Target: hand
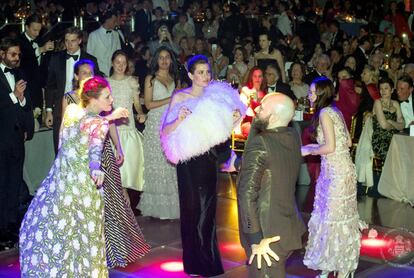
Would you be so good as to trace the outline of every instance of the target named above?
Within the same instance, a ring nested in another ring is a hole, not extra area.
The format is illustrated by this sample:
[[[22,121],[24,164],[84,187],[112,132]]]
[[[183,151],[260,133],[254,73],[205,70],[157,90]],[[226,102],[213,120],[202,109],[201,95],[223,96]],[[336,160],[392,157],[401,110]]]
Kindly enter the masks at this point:
[[[255,256],[257,255],[257,268],[261,270],[261,267],[262,255],[266,262],[268,267],[272,266],[271,265],[271,261],[269,257],[269,256],[273,258],[274,260],[279,261],[279,258],[275,252],[270,248],[270,244],[274,242],[276,242],[280,240],[280,236],[274,236],[276,237],[262,239],[258,246],[256,243],[251,246],[252,250],[252,253],[249,260],[249,264],[252,264],[253,261]]]
[[[311,152],[310,148],[306,146],[302,146],[301,149],[301,155],[304,156],[302,157],[307,156],[311,154]]]
[[[233,113],[233,123],[237,123],[240,119],[241,118],[241,114],[239,110],[237,109],[238,110],[234,110]]]
[[[27,82],[23,80],[18,80],[15,85],[15,89],[13,93],[20,102],[24,100],[24,94],[27,84]]]
[[[122,107],[118,107],[120,108],[115,109],[111,114],[107,116],[107,119],[111,121],[114,120],[122,118],[128,118],[129,116],[129,114],[128,109]]]
[[[45,123],[48,128],[52,128],[53,126],[53,117],[52,112],[47,111],[49,112],[46,113],[45,122]]]
[[[180,109],[178,117],[178,121],[182,121],[188,116],[192,113],[191,110],[189,110],[186,106],[182,106]]]
[[[104,180],[104,172],[103,172],[100,170],[92,170],[91,175],[92,178],[96,185],[98,189],[101,188],[102,185]]]
[[[317,144],[309,144],[305,146],[300,147],[302,148],[301,149],[302,156],[312,155],[312,152],[320,146]]]
[[[43,45],[43,46],[39,48],[40,52],[43,53],[54,50],[54,43],[53,41],[49,41],[47,42]]]
[[[124,155],[122,149],[118,148],[116,148],[115,153],[116,160],[116,164],[119,166],[120,164],[121,166],[124,160]]]
[[[144,123],[146,120],[146,115],[144,114],[138,114],[137,117],[137,121],[140,123]]]

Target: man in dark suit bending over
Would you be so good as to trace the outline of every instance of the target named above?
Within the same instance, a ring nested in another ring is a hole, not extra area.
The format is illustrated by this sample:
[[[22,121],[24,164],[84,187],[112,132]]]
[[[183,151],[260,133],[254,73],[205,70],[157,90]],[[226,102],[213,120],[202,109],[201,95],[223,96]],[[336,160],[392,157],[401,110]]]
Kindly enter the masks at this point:
[[[23,77],[22,71],[19,69],[21,52],[19,42],[11,38],[3,38],[0,42],[0,55],[1,59],[0,68],[0,125],[2,133],[0,137],[0,251],[13,246],[18,241],[18,231],[20,224],[20,220],[18,216],[19,195],[23,182],[24,142],[33,138],[34,124],[33,114],[29,92],[26,89],[27,83]]]
[[[82,42],[82,31],[75,27],[70,27],[65,30],[64,36],[65,50],[57,52],[52,56],[49,65],[45,95],[47,116],[46,114],[46,125],[53,128],[54,144],[55,152],[57,154],[59,138],[59,131],[62,115],[62,100],[65,93],[72,91],[74,72],[74,64],[81,59],[88,59],[94,62],[95,68],[95,75],[99,75],[99,71],[96,59],[95,57],[81,50],[80,46]]]
[[[250,259],[248,269],[250,277],[285,277],[285,262],[293,250],[302,248],[301,238],[305,228],[295,202],[295,192],[296,184],[302,159],[300,149],[300,141],[298,133],[292,128],[287,127],[294,114],[294,103],[287,95],[276,93],[269,93],[262,101],[261,105],[256,108],[256,118],[253,123],[245,149],[242,164],[237,183],[238,187],[237,192],[241,243]],[[254,259],[257,255],[257,265],[251,265]],[[262,266],[261,257],[265,259],[267,265]]]

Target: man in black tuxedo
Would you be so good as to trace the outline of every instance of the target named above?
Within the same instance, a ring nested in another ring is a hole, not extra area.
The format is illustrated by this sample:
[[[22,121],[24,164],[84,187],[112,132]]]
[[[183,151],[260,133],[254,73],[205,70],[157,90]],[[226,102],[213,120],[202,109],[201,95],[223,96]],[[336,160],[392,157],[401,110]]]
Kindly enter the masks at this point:
[[[24,142],[33,138],[34,124],[33,113],[29,94],[27,89],[27,83],[23,77],[23,73],[19,69],[21,52],[18,40],[10,38],[3,38],[0,42],[0,56],[2,61],[0,65],[0,123],[2,134],[0,137],[0,251],[12,246],[17,242],[20,220],[18,216],[19,198],[19,193],[23,184]]]
[[[325,54],[320,54],[317,58],[315,64],[315,69],[309,73],[304,77],[304,82],[310,85],[313,81],[315,79],[323,76],[328,77],[329,77],[330,73],[329,72],[330,64],[331,64],[329,56]]]
[[[48,52],[54,50],[54,41],[48,41],[42,46],[38,45],[41,43],[38,40],[39,34],[42,28],[42,18],[35,14],[30,16],[29,16],[25,22],[25,31],[18,38],[21,50],[21,63],[20,67],[27,79],[27,85],[30,91],[32,103],[33,107],[43,108],[43,88],[46,80],[45,76],[46,70],[46,66],[44,66],[46,60],[44,55]]]
[[[347,38],[345,33],[340,29],[340,25],[338,21],[334,20],[332,20],[329,24],[329,29],[328,29],[331,35],[330,44],[330,48],[342,47],[343,43],[343,41]]]
[[[267,93],[274,93],[276,92],[284,94],[288,96],[292,101],[296,101],[297,99],[292,90],[291,89],[289,84],[285,83],[281,80],[281,72],[277,62],[276,63],[272,63],[267,66],[265,71],[265,75],[267,83]]]
[[[74,72],[74,64],[80,59],[88,59],[94,62],[95,68],[95,74],[99,76],[99,68],[95,57],[81,50],[80,45],[82,41],[82,34],[81,30],[75,27],[66,28],[64,35],[65,50],[57,52],[51,57],[49,64],[47,81],[45,93],[46,107],[46,124],[49,128],[53,126],[54,146],[56,154],[58,150],[59,135],[59,131],[62,115],[62,100],[65,93],[72,91]]]
[[[358,47],[353,54],[355,57],[356,61],[356,65],[355,76],[360,76],[365,66],[368,62],[368,55],[372,45],[371,40],[369,36],[363,36],[363,37],[359,39],[359,45]]]
[[[152,1],[150,0],[144,0],[142,3],[142,9],[138,10],[135,15],[135,30],[144,41],[149,41],[152,35],[153,35],[152,24],[152,17],[151,13],[152,7]]]
[[[413,81],[408,74],[403,74],[398,80],[396,86],[397,95],[400,102],[401,111],[405,121],[405,128],[409,129],[411,125],[414,125],[414,110],[413,87]],[[412,65],[411,63],[407,65]]]

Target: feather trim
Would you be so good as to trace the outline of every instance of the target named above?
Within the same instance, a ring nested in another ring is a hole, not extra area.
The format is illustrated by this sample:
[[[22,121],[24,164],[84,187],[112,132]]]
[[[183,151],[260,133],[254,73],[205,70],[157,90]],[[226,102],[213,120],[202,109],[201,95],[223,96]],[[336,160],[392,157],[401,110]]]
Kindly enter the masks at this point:
[[[169,161],[175,164],[185,161],[209,151],[212,147],[225,141],[229,138],[233,129],[233,112],[238,109],[242,116],[245,116],[246,107],[240,100],[237,90],[234,90],[228,83],[212,81],[205,89],[203,93],[200,97],[187,99],[166,110],[162,121],[170,122],[174,121],[178,116],[179,111],[181,107],[185,106],[191,110],[192,112],[173,132],[166,136],[161,134],[161,144],[165,154]]]

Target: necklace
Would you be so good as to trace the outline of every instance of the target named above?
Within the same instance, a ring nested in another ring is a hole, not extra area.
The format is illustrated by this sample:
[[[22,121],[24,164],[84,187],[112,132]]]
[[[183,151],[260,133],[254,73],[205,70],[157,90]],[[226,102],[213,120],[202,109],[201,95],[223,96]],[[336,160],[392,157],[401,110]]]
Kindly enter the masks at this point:
[[[385,108],[387,110],[391,110],[392,106],[391,100],[390,99],[387,105],[383,99],[381,99],[381,103],[384,109]]]

